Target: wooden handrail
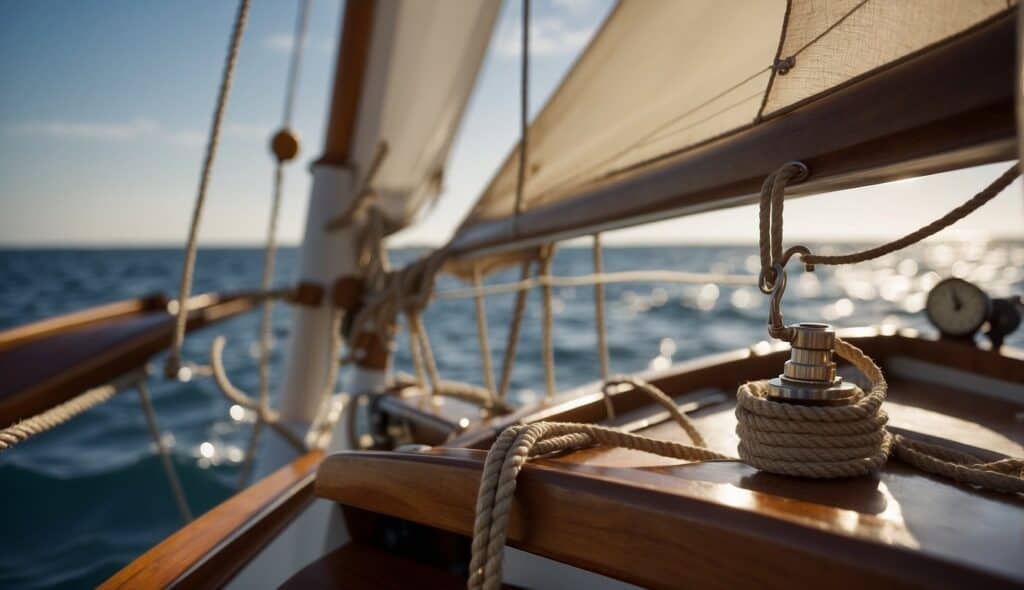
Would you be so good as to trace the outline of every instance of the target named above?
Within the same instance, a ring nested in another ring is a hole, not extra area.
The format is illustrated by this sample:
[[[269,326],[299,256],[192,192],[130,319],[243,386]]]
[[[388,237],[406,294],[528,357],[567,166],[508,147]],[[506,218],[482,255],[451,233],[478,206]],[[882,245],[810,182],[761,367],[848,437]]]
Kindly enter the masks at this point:
[[[0,341],[11,343],[0,348],[0,372],[6,377],[0,384],[0,426],[8,425],[46,410],[88,389],[102,385],[126,373],[144,366],[152,356],[167,348],[171,340],[174,318],[167,310],[166,302],[157,297],[119,302],[45,320],[0,333]],[[191,331],[225,320],[255,308],[264,297],[258,293],[204,294],[193,297],[187,327]]]
[[[831,588],[878,587],[895,588],[932,587],[939,580],[952,587],[1011,587],[1024,581],[1024,572],[1007,573],[1005,557],[996,568],[966,548],[973,535],[946,534],[942,543],[956,542],[973,559],[960,560],[916,548],[915,535],[936,535],[950,515],[940,507],[958,501],[962,492],[902,470],[902,477],[920,477],[916,509],[943,510],[943,515],[924,532],[874,513],[869,505],[855,509],[802,500],[777,489],[812,485],[777,476],[766,477],[739,463],[642,467],[585,465],[585,458],[540,459],[527,463],[520,475],[509,526],[509,544],[524,550],[645,587],[801,587],[821,584]],[[317,477],[317,495],[348,505],[471,537],[477,494],[485,453],[481,451],[436,448],[425,452],[345,452],[325,458]],[[998,530],[1003,539],[1013,538],[1020,508],[979,497],[975,499],[998,513],[969,533]],[[840,499],[844,497],[871,497],[877,482],[867,479],[812,484],[819,496]],[[964,526],[970,515],[956,517],[954,526]],[[752,482],[738,487],[736,480]]]
[[[22,343],[44,337],[51,334],[101,321],[166,307],[168,299],[161,294],[147,297],[128,299],[52,317],[0,331],[0,350]]]

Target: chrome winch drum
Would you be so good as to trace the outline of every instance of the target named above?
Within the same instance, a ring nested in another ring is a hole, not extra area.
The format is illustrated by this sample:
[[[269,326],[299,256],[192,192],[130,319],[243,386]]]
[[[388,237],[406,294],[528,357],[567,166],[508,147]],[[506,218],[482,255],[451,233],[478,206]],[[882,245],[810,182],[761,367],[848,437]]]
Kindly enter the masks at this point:
[[[821,323],[801,323],[793,326],[794,334],[790,358],[785,364],[782,374],[768,381],[767,396],[776,401],[809,405],[844,405],[853,401],[856,388],[852,383],[845,382],[836,372],[836,364],[832,359],[835,341],[835,333],[830,325]]]

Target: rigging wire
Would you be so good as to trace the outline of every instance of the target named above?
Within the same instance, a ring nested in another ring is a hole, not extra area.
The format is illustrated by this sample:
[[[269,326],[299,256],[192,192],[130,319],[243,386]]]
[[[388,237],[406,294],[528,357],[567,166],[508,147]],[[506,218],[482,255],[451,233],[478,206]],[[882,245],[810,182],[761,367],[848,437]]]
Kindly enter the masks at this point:
[[[191,522],[194,518],[187,501],[187,497],[174,467],[170,451],[161,435],[148,387],[143,373],[136,382],[135,387],[139,395],[147,426],[156,446],[159,455],[173,496],[177,507],[183,519],[187,523]]]
[[[306,41],[311,0],[302,0],[299,5],[286,86],[281,128],[274,138],[271,146],[275,156],[271,209],[268,221],[261,288],[264,293],[270,289],[274,274],[276,254],[276,237],[284,184],[285,164],[298,154],[298,142],[290,128],[302,65],[303,51]],[[269,414],[270,406],[269,394],[270,384],[270,352],[272,336],[273,300],[268,298],[263,303],[261,311],[261,321],[259,345],[259,411],[252,431],[240,477],[241,487],[248,481],[264,417]],[[286,143],[279,143],[282,137]]]
[[[529,56],[530,0],[522,0],[522,31],[521,54],[520,113],[520,132],[519,153],[516,188],[515,215],[513,219],[513,231],[515,235],[519,234],[518,218],[524,207],[523,199],[526,176],[526,168],[528,156],[529,114]]]
[[[486,295],[495,295],[521,292],[544,286],[559,287],[574,287],[601,284],[634,283],[667,283],[700,284],[713,283],[730,286],[754,286],[758,283],[756,275],[736,274],[701,273],[661,270],[639,270],[634,271],[608,272],[574,276],[541,276],[526,278],[513,282],[481,286],[478,292],[477,288],[455,289],[436,291],[433,295],[434,300],[447,300],[462,299],[474,297],[479,293]]]
[[[301,0],[295,26],[294,41],[289,65],[285,99],[282,116],[283,127],[290,127],[293,119],[295,100],[297,96],[297,91],[306,41],[311,0]]]

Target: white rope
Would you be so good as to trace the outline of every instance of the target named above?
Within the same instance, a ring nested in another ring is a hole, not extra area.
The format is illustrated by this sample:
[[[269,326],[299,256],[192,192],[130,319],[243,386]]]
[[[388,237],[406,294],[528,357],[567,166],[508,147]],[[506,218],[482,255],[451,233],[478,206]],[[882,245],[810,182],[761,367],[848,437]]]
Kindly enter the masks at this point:
[[[542,349],[546,390],[546,398],[551,399],[557,394],[553,338],[553,324],[552,287],[546,281],[542,288],[543,301],[542,316]],[[542,254],[540,266],[540,274],[545,277],[549,277],[554,254],[554,246],[545,249]]]
[[[475,304],[477,328],[482,363],[483,381],[486,388],[492,392],[496,392],[493,370],[484,297],[481,291],[482,285],[481,271],[479,265],[475,265],[473,269],[473,275],[474,287],[477,291],[477,295],[474,300]]]
[[[240,0],[225,62],[218,96],[209,135],[186,246],[185,257],[179,287],[179,302],[188,300],[191,293],[197,247],[198,231],[213,165],[219,141],[222,123],[231,88],[241,41],[246,27],[251,0]],[[179,306],[175,322],[172,344],[165,367],[165,374],[170,378],[177,378],[178,372],[182,365],[181,352],[187,325],[188,310],[186,306]]]
[[[594,287],[595,315],[595,325],[597,333],[597,343],[601,374],[601,380],[607,383],[610,373],[610,359],[608,349],[605,316],[605,299],[604,284],[600,282],[595,282]],[[601,239],[600,233],[595,233],[593,237],[592,251],[594,271],[595,275],[600,276],[604,275]],[[610,395],[604,395],[604,401],[608,419],[615,417],[615,411]]]
[[[265,413],[258,402],[232,384],[226,373],[223,363],[223,351],[225,344],[224,336],[218,336],[212,343],[210,355],[210,364],[215,382],[222,393],[228,400],[245,408],[257,412],[258,420],[268,425],[277,432],[297,450],[301,452],[306,450],[305,443],[303,439],[290,430],[281,420],[280,415],[276,410],[268,409]]]
[[[704,284],[712,283],[728,286],[757,286],[757,276],[742,274],[706,273],[659,270],[637,270],[574,276],[539,276],[508,283],[488,285],[481,288],[480,294],[487,296],[521,292],[544,286],[559,287],[572,287],[626,283],[659,283]],[[475,297],[478,292],[475,288],[435,291],[433,298],[439,300],[461,299]]]
[[[135,386],[139,396],[149,431],[155,443],[177,507],[183,519],[187,523],[191,522],[194,517],[188,505],[187,498],[177,473],[173,464],[170,452],[164,441],[157,423],[156,415],[144,376],[136,382]]]
[[[511,379],[512,370],[515,360],[522,321],[525,310],[526,298],[528,294],[528,290],[519,290],[516,295],[513,314],[509,327],[503,361],[501,377],[498,393],[498,399],[506,399]],[[521,281],[529,277],[532,260],[522,262],[521,269]]]

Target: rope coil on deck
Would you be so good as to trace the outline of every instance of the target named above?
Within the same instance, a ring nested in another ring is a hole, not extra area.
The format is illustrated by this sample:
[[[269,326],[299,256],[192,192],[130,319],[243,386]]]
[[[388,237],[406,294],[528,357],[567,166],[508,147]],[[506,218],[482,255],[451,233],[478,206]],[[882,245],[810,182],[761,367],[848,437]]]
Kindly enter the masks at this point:
[[[761,381],[744,384],[737,391],[737,433],[740,438],[738,453],[744,462],[758,469],[779,474],[811,478],[829,478],[858,476],[877,470],[888,458],[894,439],[885,429],[888,418],[882,407],[887,391],[887,384],[878,366],[859,349],[837,338],[836,343],[837,354],[851,363],[871,381],[872,387],[869,392],[857,390],[853,404],[838,406],[807,406],[775,401],[767,398],[766,382]]]

